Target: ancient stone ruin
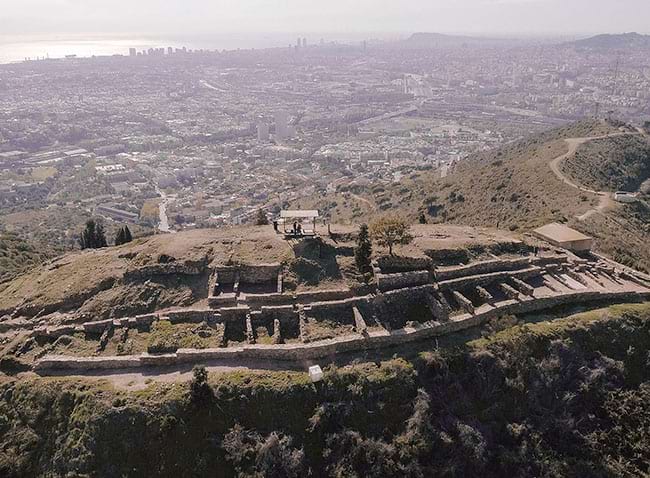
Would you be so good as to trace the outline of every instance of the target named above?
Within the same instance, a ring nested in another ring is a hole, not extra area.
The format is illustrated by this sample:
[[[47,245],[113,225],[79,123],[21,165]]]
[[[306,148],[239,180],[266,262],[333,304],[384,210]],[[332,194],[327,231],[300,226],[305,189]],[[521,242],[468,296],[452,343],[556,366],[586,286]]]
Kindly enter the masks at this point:
[[[256,359],[286,361],[314,360],[340,353],[388,347],[444,335],[478,326],[494,318],[511,314],[526,314],[559,306],[583,303],[634,302],[650,299],[650,278],[595,254],[578,255],[549,244],[531,246],[514,240],[502,248],[494,247],[478,257],[469,255],[466,248],[421,248],[418,255],[380,256],[373,262],[374,282],[366,286],[351,287],[341,282],[331,288],[321,286],[304,290],[287,287],[289,270],[286,263],[254,264],[213,264],[209,266],[208,297],[204,306],[160,311],[137,316],[56,326],[38,327],[28,332],[31,339],[52,344],[79,335],[95,341],[96,347],[91,353],[80,352],[74,356],[48,353],[34,358],[34,367],[36,371],[113,369],[237,359]],[[116,338],[118,344],[113,354],[107,347]]]

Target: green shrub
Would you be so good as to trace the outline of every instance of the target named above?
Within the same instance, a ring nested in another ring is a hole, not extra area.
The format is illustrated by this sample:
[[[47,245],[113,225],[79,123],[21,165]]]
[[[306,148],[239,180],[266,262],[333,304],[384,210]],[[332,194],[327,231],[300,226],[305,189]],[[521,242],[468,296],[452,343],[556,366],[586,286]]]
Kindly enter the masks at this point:
[[[150,353],[171,353],[176,351],[180,347],[179,336],[175,333],[174,328],[170,321],[166,320],[158,320],[152,324],[150,334],[148,340],[147,351]]]

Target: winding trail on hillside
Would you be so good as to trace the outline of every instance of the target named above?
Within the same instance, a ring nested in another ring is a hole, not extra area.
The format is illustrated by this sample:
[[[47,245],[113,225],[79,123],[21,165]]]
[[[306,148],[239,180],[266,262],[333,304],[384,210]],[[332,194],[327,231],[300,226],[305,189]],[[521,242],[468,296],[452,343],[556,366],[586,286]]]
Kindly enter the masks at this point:
[[[350,192],[350,196],[357,201],[365,204],[369,207],[372,212],[376,211],[376,207],[372,202],[365,198],[356,194]]]
[[[611,193],[606,191],[598,191],[579,185],[564,174],[561,168],[563,162],[575,154],[580,146],[591,141],[615,137],[642,134],[639,132],[619,132],[605,135],[589,137],[568,138],[564,140],[568,146],[568,151],[552,160],[549,164],[550,168],[559,180],[572,187],[580,191],[596,195],[600,197],[599,203],[596,207],[589,210],[582,215],[576,216],[578,220],[583,221],[587,219],[594,214],[602,212],[614,206],[614,202]]]

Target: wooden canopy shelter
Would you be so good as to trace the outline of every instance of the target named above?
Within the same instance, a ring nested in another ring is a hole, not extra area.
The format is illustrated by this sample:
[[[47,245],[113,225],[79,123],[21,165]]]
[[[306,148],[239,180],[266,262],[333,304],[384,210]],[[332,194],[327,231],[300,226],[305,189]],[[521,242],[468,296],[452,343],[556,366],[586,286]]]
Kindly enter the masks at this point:
[[[293,237],[316,236],[316,221],[320,216],[318,210],[282,210],[280,213],[280,223],[282,224],[285,237]],[[288,231],[287,229],[287,224],[291,225]]]

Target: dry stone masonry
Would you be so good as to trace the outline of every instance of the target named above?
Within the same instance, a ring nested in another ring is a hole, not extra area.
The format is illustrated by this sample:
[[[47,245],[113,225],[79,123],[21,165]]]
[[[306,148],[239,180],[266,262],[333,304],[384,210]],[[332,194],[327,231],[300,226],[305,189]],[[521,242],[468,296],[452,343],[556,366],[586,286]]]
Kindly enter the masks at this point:
[[[32,329],[29,334],[40,341],[55,341],[61,337],[82,334],[99,338],[98,355],[85,357],[46,355],[36,360],[35,369],[44,372],[55,369],[72,370],[113,369],[184,364],[226,359],[254,359],[296,361],[329,357],[333,354],[388,347],[439,336],[478,326],[498,316],[535,312],[562,305],[586,302],[639,301],[650,299],[650,278],[598,256],[580,258],[559,248],[540,255],[521,253],[518,257],[496,258],[452,265],[453,261],[465,257],[452,249],[446,257],[439,251],[424,257],[381,257],[373,263],[376,287],[360,293],[347,287],[293,291],[284,288],[285,272],[283,264],[236,265],[210,266],[200,263],[189,265],[162,264],[155,270],[138,271],[139,275],[159,273],[205,274],[209,266],[207,285],[210,292],[205,307],[162,311],[132,317]],[[126,341],[130,330],[146,333],[163,320],[175,325],[193,324],[220,329],[218,346],[202,348],[178,348],[170,353],[102,356],[108,337],[117,330]]]

